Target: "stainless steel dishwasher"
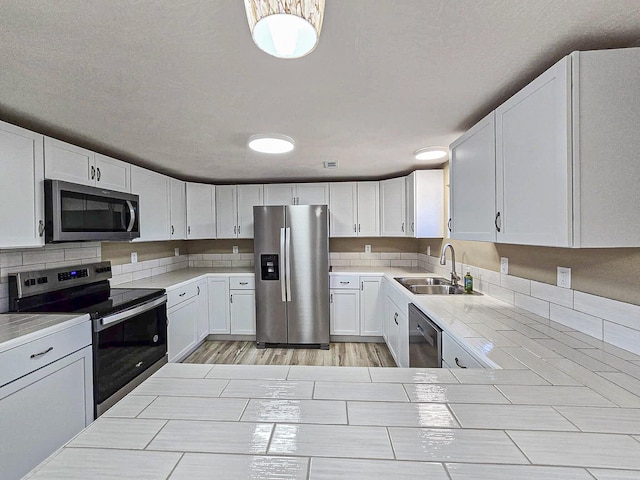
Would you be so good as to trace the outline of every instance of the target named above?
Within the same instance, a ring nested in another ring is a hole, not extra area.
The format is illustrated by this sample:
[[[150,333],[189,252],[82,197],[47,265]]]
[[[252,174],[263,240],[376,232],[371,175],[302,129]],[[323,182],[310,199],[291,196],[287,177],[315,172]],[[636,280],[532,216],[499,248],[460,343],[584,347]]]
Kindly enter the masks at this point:
[[[413,304],[409,304],[409,366],[423,368],[442,368],[442,330],[428,317]]]

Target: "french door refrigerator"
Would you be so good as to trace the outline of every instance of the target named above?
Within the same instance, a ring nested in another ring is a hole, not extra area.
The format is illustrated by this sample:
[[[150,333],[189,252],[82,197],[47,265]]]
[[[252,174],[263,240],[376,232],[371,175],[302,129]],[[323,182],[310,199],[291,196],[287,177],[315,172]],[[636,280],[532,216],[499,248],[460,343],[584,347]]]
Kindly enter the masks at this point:
[[[327,205],[292,205],[288,206],[254,206],[254,247],[256,280],[255,285],[256,303],[256,340],[258,348],[265,348],[268,344],[318,346],[324,349],[329,349],[330,308],[329,298],[328,209]]]

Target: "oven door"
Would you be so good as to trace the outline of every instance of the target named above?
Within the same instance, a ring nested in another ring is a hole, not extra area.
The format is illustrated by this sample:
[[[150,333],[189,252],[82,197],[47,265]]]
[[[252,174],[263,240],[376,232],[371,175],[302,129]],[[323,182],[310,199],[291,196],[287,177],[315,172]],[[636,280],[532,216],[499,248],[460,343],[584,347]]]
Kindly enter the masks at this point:
[[[45,180],[45,239],[46,243],[71,241],[116,240],[129,240],[139,237],[139,197],[135,195],[55,180]]]
[[[159,298],[125,311],[109,316],[94,320],[93,336],[94,372],[94,397],[96,405],[96,417],[109,408],[167,361],[167,327],[166,294]]]

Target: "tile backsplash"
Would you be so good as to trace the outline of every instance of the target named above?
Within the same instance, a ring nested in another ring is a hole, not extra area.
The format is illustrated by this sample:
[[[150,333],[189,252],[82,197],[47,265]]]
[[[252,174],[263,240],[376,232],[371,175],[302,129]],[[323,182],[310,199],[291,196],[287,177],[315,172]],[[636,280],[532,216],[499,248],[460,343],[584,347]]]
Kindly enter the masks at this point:
[[[640,355],[640,306],[557,286],[505,274],[456,262],[456,269],[461,278],[468,270],[474,278],[474,289],[556,323],[560,324],[597,339]],[[418,267],[449,279],[451,267],[448,259],[445,266],[440,265],[439,258],[418,253]]]

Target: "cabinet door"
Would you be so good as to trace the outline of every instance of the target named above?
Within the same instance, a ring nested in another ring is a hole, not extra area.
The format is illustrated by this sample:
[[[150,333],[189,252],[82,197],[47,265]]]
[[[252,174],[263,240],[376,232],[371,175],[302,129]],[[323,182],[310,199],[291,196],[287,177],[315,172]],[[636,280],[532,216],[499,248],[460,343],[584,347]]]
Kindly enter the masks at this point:
[[[387,328],[387,345],[397,365],[400,366],[398,358],[398,339],[399,323],[398,319],[400,315],[399,309],[396,307],[394,302],[389,297],[387,300],[386,316]]]
[[[198,281],[197,286],[197,338],[199,342],[205,339],[209,333],[209,314],[208,291],[208,283],[206,278],[205,278]]]
[[[246,335],[256,335],[256,330],[255,321],[256,317],[255,306],[255,290],[232,290],[230,293],[230,302],[231,334]]]
[[[91,186],[95,185],[96,180],[96,176],[94,152],[86,149],[51,138],[45,137],[44,143],[45,147],[44,153],[45,161],[45,178],[61,180]]]
[[[122,161],[97,153],[95,155],[95,170],[96,186],[107,189],[116,191],[129,193],[131,191],[130,184],[130,171],[131,165]]]
[[[395,236],[393,237],[405,236],[406,229],[405,228],[406,217],[405,210],[406,197],[405,190],[405,178],[401,177],[387,180],[380,181],[381,212],[381,236]]]
[[[379,181],[373,181],[369,182],[357,182],[357,210],[358,236],[367,237],[375,237],[380,236],[380,213],[379,190]]]
[[[496,167],[497,207],[499,215],[497,241],[504,243],[565,247],[571,245],[572,193],[571,149],[569,127],[569,114],[571,107],[570,57],[566,57],[496,109]]]
[[[79,433],[93,419],[92,349],[88,346],[15,381],[0,389],[0,462],[3,479],[17,479],[21,478]]]
[[[135,166],[131,166],[131,181],[132,193],[139,195],[140,199],[139,208],[141,237],[135,240],[142,241],[167,240],[170,238],[170,186],[169,177]]]
[[[330,334],[335,335],[360,335],[360,313],[359,290],[347,290],[333,289],[330,295]]]
[[[226,238],[236,238],[238,225],[237,222],[237,197],[236,186],[232,185],[226,185],[222,186],[216,186],[216,222],[217,238],[223,239]]]
[[[238,238],[253,238],[254,234],[253,206],[263,206],[263,185],[237,185],[237,198]]]
[[[198,338],[197,333],[198,327],[197,322],[197,318],[199,311],[197,297],[194,297],[177,305],[167,312],[168,318],[168,329],[167,333],[168,347],[168,362],[180,362],[196,347]]]
[[[416,171],[405,177],[406,213],[406,222],[405,235],[408,237],[416,237],[416,210],[415,206],[416,182]]]
[[[329,183],[309,183],[307,184],[297,184],[297,191],[295,203],[299,205],[329,205]]]
[[[405,368],[409,368],[409,341],[408,318],[405,314],[399,311],[397,322],[398,320],[397,331],[397,355],[396,362],[398,367]]]
[[[190,183],[186,183],[186,190],[187,218],[187,239],[213,239],[216,235],[215,204],[215,186],[206,184]]]
[[[186,239],[186,209],[185,186],[185,182],[172,178],[170,179],[171,199],[170,215],[171,225],[171,240]]]
[[[479,362],[468,352],[454,340],[447,332],[442,332],[442,348],[443,364],[447,364],[451,368],[484,368],[482,364]]]
[[[296,194],[296,184],[264,184],[264,205],[293,205]]]
[[[208,279],[207,284],[209,302],[208,300],[209,315],[208,313],[209,323],[209,334],[230,334],[229,297],[229,281],[228,277],[215,277]]]
[[[496,212],[496,178],[495,155],[496,151],[495,128],[495,111],[491,113],[474,126],[451,145],[450,178],[450,217],[451,239],[470,240],[496,242],[496,227],[494,223]]]
[[[43,188],[44,171],[43,148],[43,136],[35,133],[0,121],[0,169],[2,173],[0,177],[0,226],[0,248],[40,246],[44,245],[44,211]]]
[[[357,214],[357,184],[353,182],[330,183],[330,201],[329,205],[330,225],[330,237],[353,237],[357,236],[357,225],[358,221]]]
[[[382,277],[361,277],[360,280],[360,334],[363,336],[382,336],[383,310],[383,296],[381,291]]]
[[[432,238],[443,237],[443,225],[444,221],[443,217],[444,201],[444,181],[443,170],[439,169],[432,170],[421,170],[413,173],[414,179],[413,186],[414,190],[413,197],[413,203],[414,214],[410,229],[413,237],[420,238]]]

